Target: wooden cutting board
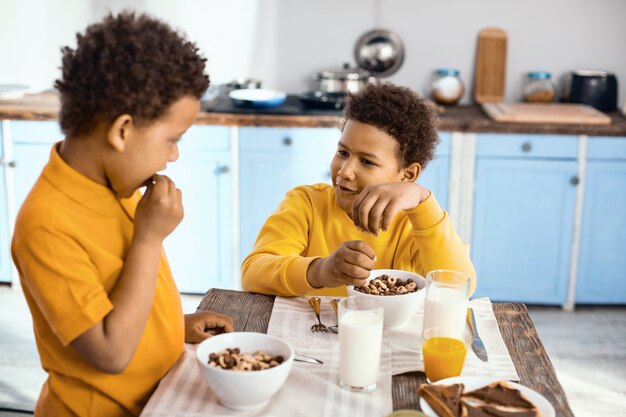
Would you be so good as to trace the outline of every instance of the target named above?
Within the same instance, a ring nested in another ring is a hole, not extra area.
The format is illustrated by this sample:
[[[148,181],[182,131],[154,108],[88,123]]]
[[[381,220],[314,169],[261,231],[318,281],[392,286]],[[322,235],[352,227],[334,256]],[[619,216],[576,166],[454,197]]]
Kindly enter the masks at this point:
[[[489,117],[498,122],[523,123],[543,123],[566,124],[582,124],[605,125],[611,123],[611,118],[605,114],[588,105],[580,104],[572,104],[550,103],[543,104],[535,103],[483,103],[482,107]]]
[[[477,44],[474,80],[474,98],[477,103],[500,102],[504,101],[506,64],[507,46],[507,34],[503,30],[496,28],[486,28],[479,32]]]

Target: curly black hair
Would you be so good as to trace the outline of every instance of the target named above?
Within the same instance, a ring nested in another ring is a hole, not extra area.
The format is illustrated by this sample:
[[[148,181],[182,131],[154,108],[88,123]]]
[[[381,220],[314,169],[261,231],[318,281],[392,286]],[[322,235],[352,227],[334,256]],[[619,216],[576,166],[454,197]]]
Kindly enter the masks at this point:
[[[398,144],[396,151],[397,158],[402,168],[417,161],[423,168],[433,158],[436,147],[439,141],[438,132],[438,115],[435,107],[427,100],[418,95],[410,89],[387,82],[371,83],[362,90],[349,96],[344,111],[344,117],[346,121],[351,119],[374,126],[395,138]]]
[[[110,123],[121,114],[129,114],[136,118],[138,124],[147,124],[163,115],[174,102],[185,96],[200,98],[209,86],[209,77],[204,73],[206,59],[200,56],[195,44],[186,40],[167,24],[146,15],[126,11],[114,16],[110,14],[100,22],[88,26],[84,34],[77,33],[77,46],[75,50],[68,47],[62,48],[62,78],[55,81],[55,87],[60,92],[61,104],[59,119],[62,131],[69,137],[90,134],[100,122]]]

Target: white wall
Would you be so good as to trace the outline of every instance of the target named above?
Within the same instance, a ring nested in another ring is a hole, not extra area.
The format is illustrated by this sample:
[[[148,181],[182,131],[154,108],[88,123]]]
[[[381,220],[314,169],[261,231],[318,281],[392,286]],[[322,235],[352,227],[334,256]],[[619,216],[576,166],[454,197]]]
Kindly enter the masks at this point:
[[[62,46],[75,43],[75,33],[85,28],[85,22],[92,20],[89,2],[56,0],[32,0],[22,1],[0,0],[0,83],[19,83],[28,85],[37,90],[52,88],[54,80],[60,76],[61,55],[60,50]],[[66,2],[71,13],[64,12]]]
[[[130,1],[108,0],[0,0],[0,83],[17,82],[29,84],[36,90],[50,88],[59,74],[60,47],[67,44],[74,45],[74,33],[102,16],[108,10],[116,11],[129,7],[158,16],[185,32],[200,48],[209,60],[208,69],[214,84],[249,77],[262,79],[264,86],[297,93],[313,89],[314,83],[309,79],[315,71],[353,61],[354,44],[361,34],[376,27],[388,28],[398,33],[405,43],[406,57],[404,66],[389,79],[426,94],[428,81],[437,67],[458,67],[467,86],[471,87],[477,32],[487,26],[500,27],[508,33],[508,50],[506,96],[507,101],[519,100],[524,73],[533,70],[548,70],[557,79],[567,71],[574,69],[603,69],[615,72],[621,84],[619,102],[623,103],[626,90],[626,47],[626,0],[294,0],[140,0]],[[463,102],[469,102],[470,94],[466,93]]]

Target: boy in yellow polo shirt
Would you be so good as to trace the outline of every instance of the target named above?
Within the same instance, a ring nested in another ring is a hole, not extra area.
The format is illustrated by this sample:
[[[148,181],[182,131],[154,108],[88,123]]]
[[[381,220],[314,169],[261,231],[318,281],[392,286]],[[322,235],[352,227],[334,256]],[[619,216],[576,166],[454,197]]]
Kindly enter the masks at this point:
[[[371,269],[399,269],[417,272],[422,275],[433,269],[453,269],[466,272],[472,279],[472,293],[475,287],[475,272],[466,250],[454,229],[445,211],[441,209],[432,193],[415,182],[426,165],[433,157],[438,140],[436,112],[427,102],[408,89],[387,83],[368,86],[361,92],[350,97],[344,112],[346,122],[331,164],[332,185],[324,184],[297,187],[289,192],[275,213],[269,217],[260,232],[252,252],[247,256],[242,265],[242,288],[247,291],[286,296],[310,294],[331,295],[346,295],[345,285],[363,285]]]
[[[12,243],[12,253],[33,318],[34,330],[42,365],[48,374],[35,410],[35,416],[138,416],[157,385],[182,353],[184,342],[198,342],[218,332],[233,330],[231,318],[210,311],[183,316],[180,299],[162,248],[162,240],[174,230],[183,217],[181,192],[168,177],[156,174],[178,158],[177,142],[193,122],[200,108],[200,97],[209,85],[204,62],[195,47],[164,23],[142,15],[124,13],[88,27],[85,33],[77,36],[77,49],[63,48],[62,78],[55,83],[61,98],[60,124],[66,139],[52,148],[50,159],[19,212]],[[147,184],[144,196],[137,190]]]

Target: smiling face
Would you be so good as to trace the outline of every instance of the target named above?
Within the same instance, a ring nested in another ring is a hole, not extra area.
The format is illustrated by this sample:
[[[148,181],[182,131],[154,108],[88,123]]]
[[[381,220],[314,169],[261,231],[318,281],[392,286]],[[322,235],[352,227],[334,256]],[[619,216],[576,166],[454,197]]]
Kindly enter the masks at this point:
[[[349,119],[346,123],[338,145],[337,151],[331,162],[331,176],[336,195],[336,204],[349,215],[351,215],[353,202],[367,185],[402,181],[405,175],[396,154],[397,142],[395,138],[371,125]]]
[[[145,126],[133,124],[132,120],[124,122],[122,119],[120,128],[112,128],[109,134],[109,141],[116,149],[115,156],[108,161],[106,174],[110,187],[120,196],[125,198],[130,196],[158,171],[165,170],[168,162],[175,162],[178,158],[178,142],[183,134],[192,124],[200,109],[200,101],[194,97],[185,96],[172,104],[163,116]]]

